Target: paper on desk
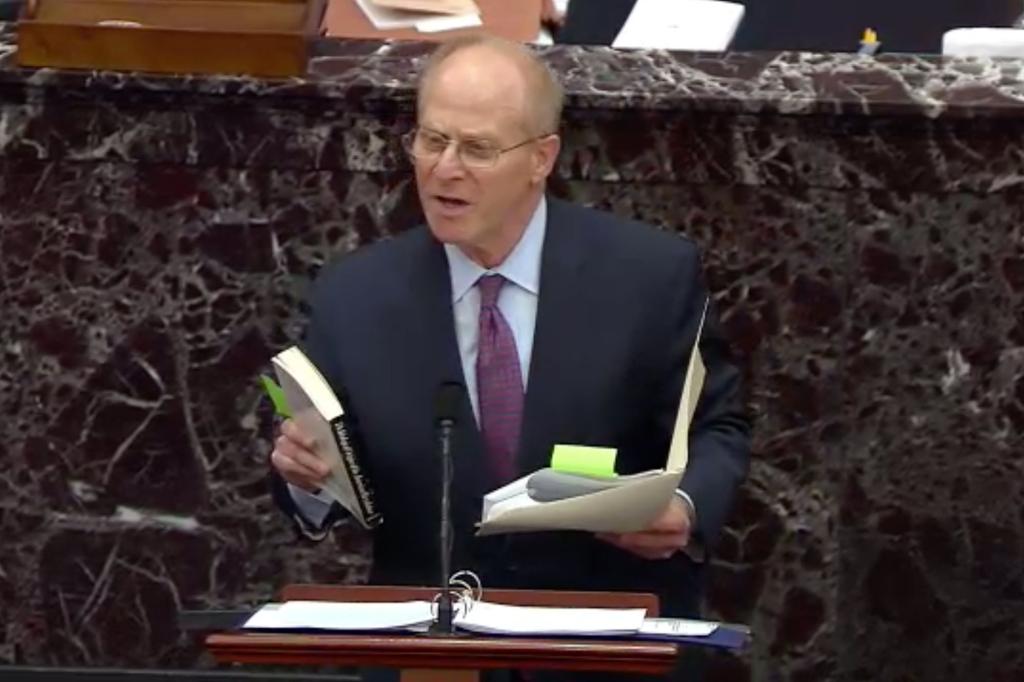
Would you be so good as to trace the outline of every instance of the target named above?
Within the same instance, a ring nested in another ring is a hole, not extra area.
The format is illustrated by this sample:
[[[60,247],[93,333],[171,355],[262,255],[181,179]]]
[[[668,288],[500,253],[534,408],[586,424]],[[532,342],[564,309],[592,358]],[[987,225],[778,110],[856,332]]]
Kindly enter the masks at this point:
[[[432,33],[474,27],[484,25],[478,14],[462,14],[464,15],[446,16],[440,16],[422,20],[416,23],[415,26],[418,31],[424,33]]]
[[[961,28],[948,31],[944,34],[942,42],[942,54],[949,56],[994,57],[1019,58],[1024,57],[1024,30],[1017,28]]]
[[[268,603],[262,607],[243,624],[243,629],[271,629],[280,628],[282,620],[280,614],[281,603]]]
[[[368,20],[376,29],[385,31],[414,28],[422,32],[434,32],[456,28],[481,25],[479,12],[474,3],[464,13],[452,15],[425,11],[411,11],[383,6],[373,0],[354,0]]]
[[[375,5],[371,0],[354,0],[374,28],[381,30],[395,30],[415,27],[416,22],[423,19],[425,15],[405,12],[386,8]]]
[[[629,49],[658,49],[700,51],[723,51],[728,49],[744,16],[745,9],[742,4],[712,0],[638,0],[612,45],[616,48]]]
[[[470,13],[479,13],[479,9],[474,0],[369,0],[376,6],[410,12],[418,12],[434,14],[460,15]]]
[[[467,613],[460,608],[454,620],[457,628],[484,634],[610,636],[637,634],[643,624],[646,613],[645,609],[566,608],[515,606],[475,601]],[[317,630],[342,632],[375,631],[425,631],[433,620],[432,603],[424,601],[361,603],[347,602],[291,601],[281,604],[266,604],[244,624],[243,629],[282,630]]]
[[[243,629],[310,629],[340,631],[364,631],[421,629],[432,621],[432,604],[426,601],[417,601],[374,603],[313,601],[296,600],[278,604],[266,604],[244,624]]]
[[[717,623],[706,621],[670,618],[646,618],[639,629],[639,634],[663,637],[707,637],[719,628]]]
[[[455,625],[461,629],[484,634],[535,635],[547,636],[568,635],[586,636],[591,635],[615,636],[635,634],[643,625],[646,613],[645,609],[531,607],[527,606],[513,606],[487,602],[474,602],[468,613],[457,615]]]

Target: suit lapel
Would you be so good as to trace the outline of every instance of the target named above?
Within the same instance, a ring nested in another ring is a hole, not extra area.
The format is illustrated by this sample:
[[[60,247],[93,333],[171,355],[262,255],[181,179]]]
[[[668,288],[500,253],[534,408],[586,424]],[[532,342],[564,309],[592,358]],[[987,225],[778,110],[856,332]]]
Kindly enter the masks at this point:
[[[583,273],[585,246],[582,228],[570,206],[549,198],[545,239],[541,260],[540,288],[534,337],[518,456],[520,472],[524,474],[549,465],[550,446],[559,435],[558,422],[572,408],[566,401],[576,394],[573,388],[575,374],[572,369],[580,359],[586,347],[587,330],[590,326],[584,316],[589,306],[581,305],[586,289]]]

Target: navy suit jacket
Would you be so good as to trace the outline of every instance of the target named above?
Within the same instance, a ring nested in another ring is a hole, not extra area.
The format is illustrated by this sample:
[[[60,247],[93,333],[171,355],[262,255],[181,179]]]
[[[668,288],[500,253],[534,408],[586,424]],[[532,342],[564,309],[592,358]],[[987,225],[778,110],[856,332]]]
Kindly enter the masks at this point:
[[[664,466],[686,367],[706,295],[696,246],[687,238],[551,199],[543,251],[537,317],[518,458],[521,475],[547,466],[554,443],[568,443],[618,447],[618,472],[631,473]],[[374,533],[373,583],[435,585],[439,577],[438,554],[439,466],[433,406],[439,384],[463,378],[455,334],[449,273],[444,249],[424,226],[361,249],[323,270],[313,290],[310,321],[304,347],[341,397],[363,440],[364,454],[385,522]],[[699,598],[700,568],[682,553],[663,561],[642,560],[598,540],[588,533],[558,532],[475,538],[473,525],[480,520],[482,495],[495,487],[481,462],[482,440],[466,396],[455,434],[453,500],[455,539],[453,569],[476,569],[486,585],[559,589],[641,590],[660,593],[666,613],[695,614]],[[697,509],[697,538],[713,548],[749,462],[749,424],[741,409],[738,371],[729,361],[728,347],[713,316],[706,325],[700,346],[708,374],[691,433],[689,465],[682,483]],[[275,496],[288,513],[295,511],[285,486],[276,478]]]

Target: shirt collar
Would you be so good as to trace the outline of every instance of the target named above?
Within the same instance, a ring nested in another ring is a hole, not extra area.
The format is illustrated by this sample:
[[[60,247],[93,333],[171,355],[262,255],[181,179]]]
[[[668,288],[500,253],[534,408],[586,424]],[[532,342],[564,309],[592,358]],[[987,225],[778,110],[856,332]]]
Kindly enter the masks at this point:
[[[448,259],[453,302],[458,302],[475,284],[480,277],[486,274],[500,274],[513,283],[536,296],[539,291],[541,256],[546,228],[546,199],[543,194],[519,241],[503,262],[496,267],[488,270],[473,261],[457,246],[449,244],[443,244]]]

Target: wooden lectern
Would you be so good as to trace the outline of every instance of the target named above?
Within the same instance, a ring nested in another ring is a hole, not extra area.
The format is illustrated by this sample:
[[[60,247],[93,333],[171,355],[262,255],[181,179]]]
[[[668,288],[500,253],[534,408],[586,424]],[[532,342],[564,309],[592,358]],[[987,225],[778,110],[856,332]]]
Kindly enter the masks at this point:
[[[264,77],[298,77],[306,75],[314,43],[321,35],[378,40],[441,40],[476,32],[488,32],[518,41],[534,41],[540,28],[540,0],[478,0],[483,27],[422,34],[412,29],[381,31],[374,28],[353,0],[26,0],[19,19],[17,61],[22,66],[186,74],[244,75]]]
[[[240,631],[212,634],[207,637],[206,646],[219,663],[240,663],[385,667],[401,669],[401,682],[476,682],[481,670],[506,668],[521,669],[549,669],[654,674],[664,674],[672,669],[678,654],[677,645],[672,643],[589,638],[585,639],[464,636],[440,637],[414,634],[388,633],[358,635],[344,634],[276,634]],[[485,590],[487,601],[511,605],[613,608],[645,608],[651,617],[658,614],[658,598],[652,594],[507,590]],[[294,585],[285,588],[279,596],[279,601],[298,600],[364,602],[431,600],[437,591],[429,588],[350,586]]]
[[[326,0],[27,0],[19,21],[17,61],[23,66],[137,71],[180,74],[193,73],[284,77],[305,75],[312,41],[320,35]]]

